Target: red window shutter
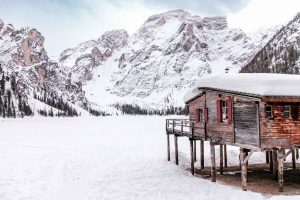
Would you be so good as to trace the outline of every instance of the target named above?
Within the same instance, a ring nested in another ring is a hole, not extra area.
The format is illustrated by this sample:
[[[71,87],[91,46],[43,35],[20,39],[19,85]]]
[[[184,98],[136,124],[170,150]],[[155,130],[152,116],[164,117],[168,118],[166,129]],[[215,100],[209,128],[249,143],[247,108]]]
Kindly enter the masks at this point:
[[[222,122],[221,109],[221,101],[222,100],[218,99],[216,101],[216,116],[217,114],[216,119],[217,117],[217,122],[220,122],[218,123]]]
[[[205,122],[208,122],[208,108],[205,108],[204,116],[205,120]]]
[[[200,112],[199,114],[199,109],[196,109],[196,122],[199,122],[200,120],[200,115],[199,117]]]
[[[227,108],[228,118],[228,122],[229,124],[232,123],[233,119],[233,98],[229,98],[227,101]]]

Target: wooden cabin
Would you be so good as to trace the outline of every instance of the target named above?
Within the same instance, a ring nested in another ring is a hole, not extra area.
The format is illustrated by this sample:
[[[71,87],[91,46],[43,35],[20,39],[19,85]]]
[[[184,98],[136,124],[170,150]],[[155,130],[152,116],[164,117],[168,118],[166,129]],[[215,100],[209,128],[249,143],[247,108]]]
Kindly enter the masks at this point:
[[[212,165],[211,169],[212,177],[212,181],[215,181],[216,173],[214,145],[231,145],[240,147],[240,153],[242,181],[243,190],[246,190],[247,178],[247,162],[254,151],[266,151],[268,159],[272,161],[274,177],[278,176],[279,186],[279,190],[283,192],[283,160],[291,153],[295,156],[295,150],[300,147],[300,75],[272,74],[223,74],[221,75],[209,75],[200,79],[196,87],[187,93],[184,100],[188,106],[189,114],[189,120],[167,120],[166,129],[168,135],[173,133],[175,137],[186,136],[190,138],[192,163],[195,152],[194,141],[199,140],[203,143],[203,141],[210,141],[211,145],[211,153]],[[223,153],[221,153],[222,160],[219,165],[223,165]],[[201,167],[204,166],[203,162],[201,157]],[[192,172],[193,174],[194,167],[191,163]],[[220,170],[223,170],[223,166],[220,166]],[[177,144],[175,140],[175,149]]]

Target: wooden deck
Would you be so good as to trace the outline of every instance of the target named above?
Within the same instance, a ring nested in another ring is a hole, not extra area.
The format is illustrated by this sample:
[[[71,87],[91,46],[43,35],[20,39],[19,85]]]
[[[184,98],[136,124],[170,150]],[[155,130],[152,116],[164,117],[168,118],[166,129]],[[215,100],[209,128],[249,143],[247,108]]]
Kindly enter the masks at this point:
[[[166,119],[166,133],[168,134],[172,134],[178,136],[186,136],[190,138],[191,138],[195,135],[192,134],[194,133],[193,128],[194,123],[189,121],[191,120],[187,119]]]

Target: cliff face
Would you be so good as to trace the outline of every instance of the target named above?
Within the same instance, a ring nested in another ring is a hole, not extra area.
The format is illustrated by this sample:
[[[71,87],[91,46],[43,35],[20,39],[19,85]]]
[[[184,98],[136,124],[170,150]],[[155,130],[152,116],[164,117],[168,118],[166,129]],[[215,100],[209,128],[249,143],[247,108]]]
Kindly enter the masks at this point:
[[[299,57],[300,53],[300,13],[296,17],[285,26],[280,29],[274,36],[255,56],[246,66],[241,69],[241,72],[248,73],[256,73],[260,72],[273,73],[284,73],[299,74],[300,61]]]

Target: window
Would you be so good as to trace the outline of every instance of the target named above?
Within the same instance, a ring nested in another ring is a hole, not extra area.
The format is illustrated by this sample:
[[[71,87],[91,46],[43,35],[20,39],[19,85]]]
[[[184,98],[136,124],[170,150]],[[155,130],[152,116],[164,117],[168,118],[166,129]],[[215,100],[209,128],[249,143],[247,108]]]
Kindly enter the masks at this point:
[[[204,113],[203,109],[197,109],[197,122],[204,122]]]
[[[273,117],[273,113],[272,106],[266,106],[265,109],[265,114],[267,118],[272,118]]]
[[[291,106],[287,105],[286,104],[283,108],[283,114],[284,118],[290,118],[291,114]]]
[[[233,97],[227,97],[226,100],[217,99],[216,102],[216,116],[217,122],[221,123],[222,122],[227,122],[225,123],[231,124],[233,119],[233,101],[234,101]]]
[[[227,101],[221,101],[222,115],[222,121],[224,121],[228,119],[228,106]]]

